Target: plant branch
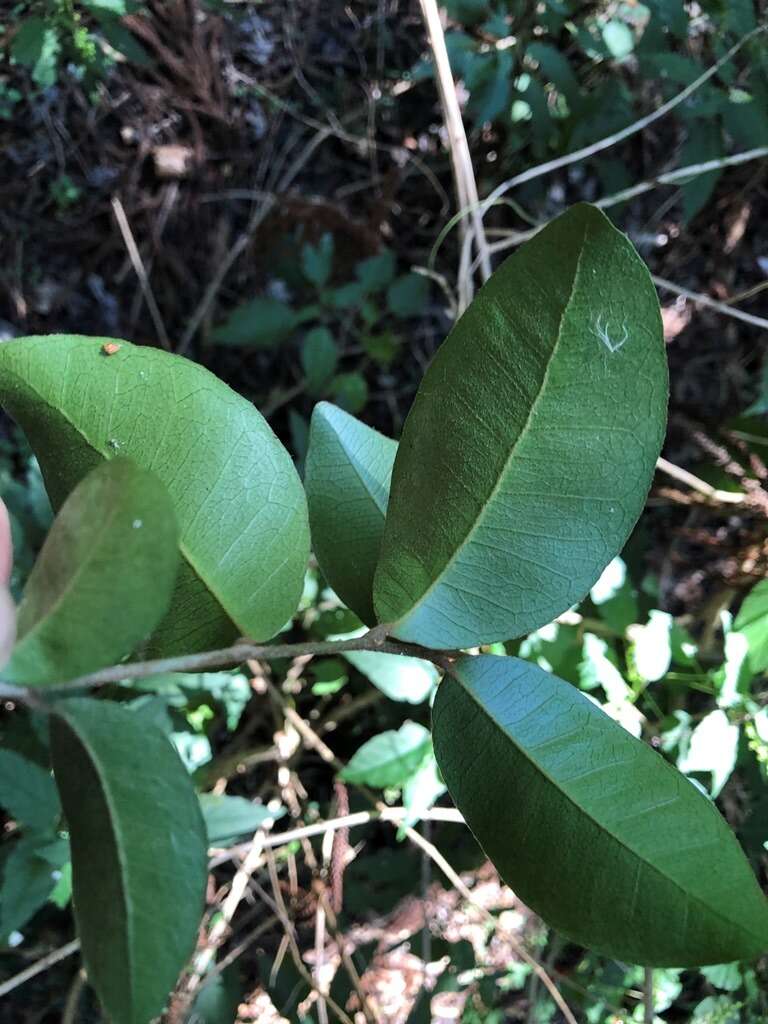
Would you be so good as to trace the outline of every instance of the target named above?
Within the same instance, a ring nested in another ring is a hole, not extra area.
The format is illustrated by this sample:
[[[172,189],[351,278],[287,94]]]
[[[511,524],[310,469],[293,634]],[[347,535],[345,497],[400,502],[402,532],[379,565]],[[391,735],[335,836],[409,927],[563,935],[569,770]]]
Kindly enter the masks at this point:
[[[713,159],[689,165],[664,172],[609,196],[596,200],[594,205],[603,209],[628,200],[661,186],[687,182],[699,176],[716,170],[739,165],[768,156],[768,146],[763,146],[717,159]]]
[[[375,810],[354,812],[343,816],[328,819],[293,829],[268,835],[261,842],[261,849],[273,849],[285,846],[299,840],[345,829],[350,829],[378,821],[400,823],[408,817],[409,809],[403,806],[388,806]],[[421,812],[422,820],[438,821],[443,823],[466,824],[459,810],[451,807],[435,807]],[[253,840],[245,843],[227,848],[226,852],[212,858],[209,867],[217,867],[242,854],[246,854],[251,847]]]
[[[656,468],[704,495],[712,501],[719,504],[745,504],[746,496],[739,492],[732,492],[718,489],[686,470],[671,463],[666,459],[659,457],[656,464]]]
[[[723,314],[764,330],[768,329],[768,319],[747,313],[728,304],[716,300],[702,293],[692,291],[652,274],[652,280],[657,287],[688,299],[699,305],[705,306]]]
[[[38,974],[43,972],[55,964],[78,951],[80,947],[80,940],[76,939],[54,950],[0,985],[0,999],[10,992],[30,980]]]
[[[115,665],[72,679],[38,689],[31,689],[0,681],[0,698],[19,700],[28,704],[40,704],[43,692],[54,695],[131,680],[146,678],[159,674],[177,672],[198,672],[235,666],[252,659],[273,660],[307,655],[314,656],[331,655],[352,651],[370,651],[415,657],[430,661],[444,670],[450,661],[451,652],[440,652],[412,644],[386,638],[387,626],[376,626],[361,636],[338,641],[315,641],[293,644],[263,645],[241,641],[231,647],[188,655]]]

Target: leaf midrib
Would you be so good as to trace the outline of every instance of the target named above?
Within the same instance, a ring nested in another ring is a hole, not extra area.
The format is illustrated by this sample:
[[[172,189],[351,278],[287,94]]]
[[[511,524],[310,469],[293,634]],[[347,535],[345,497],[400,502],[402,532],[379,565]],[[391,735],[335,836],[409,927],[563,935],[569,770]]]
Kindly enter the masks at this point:
[[[385,521],[388,502],[388,489],[385,489],[387,498],[382,507],[371,490],[359,467],[360,463],[350,452],[338,433],[335,433],[340,446],[346,457],[353,471],[370,502],[383,521]],[[389,475],[391,481],[391,468]],[[385,440],[391,440],[386,437]]]
[[[112,457],[93,443],[93,442],[73,420],[63,412],[61,408],[55,405],[36,388],[21,378],[17,372],[11,370],[10,374],[21,384],[22,388],[27,388],[36,395],[39,400],[73,429],[78,434],[89,449],[107,462]],[[222,598],[203,572],[198,567],[180,536],[178,542],[179,551],[192,570],[203,583],[225,612],[227,616],[241,631],[243,635],[247,635],[247,631],[241,622],[237,622]],[[127,454],[128,459],[133,457]]]
[[[408,618],[419,606],[423,605],[432,593],[442,582],[460,555],[471,542],[474,535],[487,514],[507,475],[510,466],[520,445],[528,435],[540,401],[546,390],[552,366],[556,358],[561,340],[563,326],[577,288],[580,268],[588,234],[590,229],[585,225],[568,298],[564,306],[559,320],[557,334],[541,380],[540,388],[530,408],[524,424],[512,445],[503,467],[493,487],[462,541],[456,548],[431,583],[418,598],[413,601],[407,611],[400,615],[392,627],[393,631],[400,625],[405,623]]]
[[[475,703],[491,725],[504,735],[519,753],[547,783],[553,787],[578,813],[590,821],[604,835],[629,853],[662,879],[670,883],[687,899],[695,903],[720,920],[761,941],[763,937],[749,928],[745,928],[741,920],[732,920],[694,894],[687,892],[677,880],[666,874],[658,867],[612,832],[581,805],[547,772],[541,766],[489,712],[486,706],[460,678],[460,671],[455,665],[450,675]],[[662,760],[663,766],[668,763]]]

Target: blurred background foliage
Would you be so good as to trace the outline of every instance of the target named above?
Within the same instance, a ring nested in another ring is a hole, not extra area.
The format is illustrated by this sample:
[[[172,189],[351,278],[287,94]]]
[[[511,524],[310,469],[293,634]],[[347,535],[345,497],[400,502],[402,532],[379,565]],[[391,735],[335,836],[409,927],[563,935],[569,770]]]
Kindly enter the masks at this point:
[[[417,3],[400,0],[249,2],[23,0],[0,7],[0,337],[64,330],[163,345],[202,361],[255,403],[303,466],[312,405],[325,398],[396,438],[425,367],[456,316],[461,251],[450,163],[430,55]],[[632,733],[650,742],[719,804],[765,884],[768,840],[768,468],[768,229],[768,34],[754,34],[706,81],[648,129],[513,189],[485,214],[488,237],[498,253],[574,201],[607,199],[643,181],[649,189],[609,209],[660,279],[721,304],[719,310],[673,292],[660,291],[672,373],[667,460],[696,474],[700,486],[659,473],[645,514],[628,544],[579,607],[506,649],[549,669],[589,694]],[[198,784],[213,853],[209,909],[201,942],[220,917],[224,888],[255,829],[272,822],[276,831],[368,809],[362,786],[398,807],[458,870],[491,921],[446,882],[429,859],[386,823],[370,822],[333,848],[319,836],[278,847],[275,859],[303,951],[312,965],[318,885],[330,886],[362,989],[340,967],[329,984],[335,1001],[358,1012],[361,989],[379,1021],[561,1021],[559,1011],[512,941],[521,939],[559,985],[577,1019],[596,1024],[633,1021],[768,1022],[765,963],[654,971],[652,996],[643,970],[596,956],[558,939],[503,888],[465,828],[428,813],[449,806],[427,734],[435,671],[423,662],[363,654],[245,666],[242,671],[158,678],[115,688],[110,695],[163,726]],[[481,198],[515,174],[613,135],[677,96],[767,18],[762,2],[449,0],[444,28]],[[0,853],[0,975],[8,977],[72,937],[67,839],[51,779],[44,722],[8,706],[0,718],[0,801],[5,831]],[[193,1019],[211,1024],[256,1020],[318,1020],[316,1004],[291,961],[279,923],[258,932],[266,912],[256,887],[240,907],[214,972],[199,991]],[[52,518],[38,468],[18,430],[5,419],[0,425],[0,494],[10,509],[17,555],[13,585],[18,594]],[[77,974],[66,960],[0,1001],[0,1020],[59,1022]],[[301,608],[284,637],[337,638],[362,627],[311,565]],[[287,705],[346,767],[339,773],[285,712]],[[660,173],[711,161],[723,164],[657,188]],[[98,1010],[85,989],[71,1020],[98,1021]],[[755,157],[733,166],[729,157],[754,150]]]

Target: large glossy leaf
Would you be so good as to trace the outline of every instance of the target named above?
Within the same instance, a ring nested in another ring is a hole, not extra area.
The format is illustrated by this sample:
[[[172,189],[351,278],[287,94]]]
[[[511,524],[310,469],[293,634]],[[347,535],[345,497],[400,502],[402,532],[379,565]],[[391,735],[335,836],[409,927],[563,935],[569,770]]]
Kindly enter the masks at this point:
[[[330,403],[322,402],[316,406],[312,416],[305,478],[314,551],[324,575],[342,600],[369,626],[375,622],[372,593],[374,572],[378,558],[387,507],[390,480],[397,444]]]
[[[439,686],[433,712],[433,738],[437,760],[450,792],[484,850],[519,897],[568,938],[614,958],[651,965],[692,966],[754,957],[768,948],[768,905],[738,844],[713,803],[649,746],[634,738],[573,686],[524,661],[487,655],[461,658]]]
[[[264,641],[276,633],[295,611],[301,593],[308,550],[308,529],[304,493],[289,456],[255,408],[198,364],[160,351],[115,341],[107,350],[103,339],[56,335],[20,339],[0,345],[0,401],[24,428],[40,460],[48,492],[57,508],[81,477],[101,461],[123,453],[157,474],[171,494],[179,526],[182,561],[172,606],[154,638],[154,653],[188,653],[229,642],[240,634]]]
[[[649,274],[628,240],[597,209],[581,204],[559,217],[498,269],[450,333],[426,373],[404,428],[393,472],[391,496],[373,594],[378,617],[399,638],[443,649],[517,637],[553,619],[585,594],[623,544],[643,506],[664,432],[667,373],[658,302]]]
[[[51,734],[54,770],[70,831],[75,915],[89,978],[113,1024],[148,1024],[159,1012],[194,946],[203,905],[206,877],[206,834],[199,804],[190,780],[173,748],[162,732],[143,717],[110,702],[79,698],[57,703]]]
[[[149,635],[169,609],[179,566],[177,526],[170,496],[158,477],[122,456],[98,466],[79,483],[66,500],[53,525],[27,583],[18,614],[18,641],[3,677],[17,684],[38,685],[60,682],[121,660]]]

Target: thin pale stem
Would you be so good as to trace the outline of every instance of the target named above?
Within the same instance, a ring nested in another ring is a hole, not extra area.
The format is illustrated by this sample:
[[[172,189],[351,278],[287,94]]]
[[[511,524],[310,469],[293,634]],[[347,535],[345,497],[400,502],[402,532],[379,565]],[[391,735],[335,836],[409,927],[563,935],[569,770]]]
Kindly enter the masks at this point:
[[[728,304],[716,300],[705,294],[689,290],[663,278],[652,274],[652,279],[657,287],[688,299],[701,306],[705,306],[725,315],[764,330],[768,329],[768,319],[750,314],[735,308]]]
[[[78,951],[80,947],[80,940],[76,939],[53,951],[23,970],[0,985],[0,999],[37,975],[47,970],[55,964]]]
[[[447,50],[444,33],[436,0],[419,0],[434,61],[436,77],[452,163],[459,209],[469,208],[472,221],[472,232],[467,232],[463,220],[461,226],[464,231],[467,248],[474,240],[483,281],[488,280],[492,270],[489,249],[484,229],[476,182],[468,143],[459,105]],[[464,307],[471,296],[471,279],[468,273],[460,276],[459,282]]]

